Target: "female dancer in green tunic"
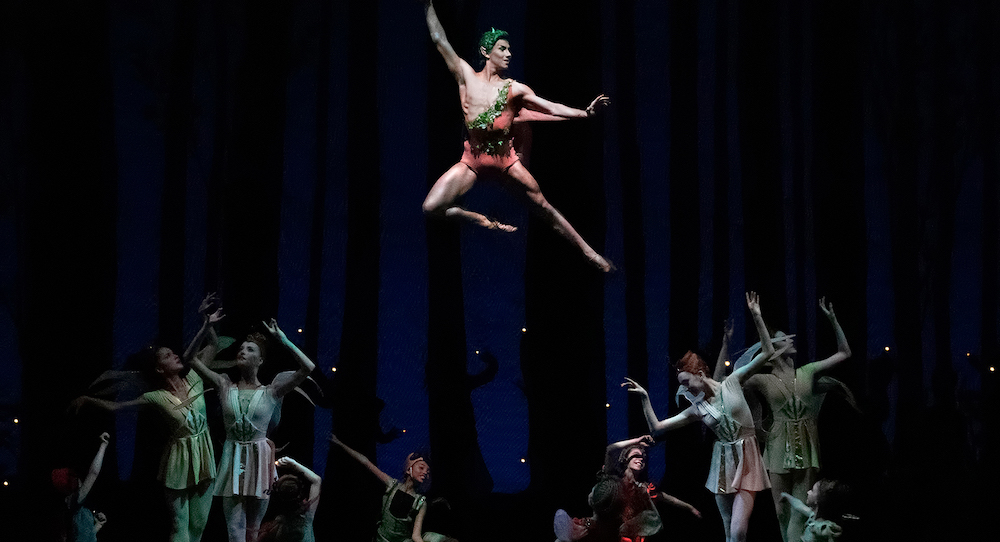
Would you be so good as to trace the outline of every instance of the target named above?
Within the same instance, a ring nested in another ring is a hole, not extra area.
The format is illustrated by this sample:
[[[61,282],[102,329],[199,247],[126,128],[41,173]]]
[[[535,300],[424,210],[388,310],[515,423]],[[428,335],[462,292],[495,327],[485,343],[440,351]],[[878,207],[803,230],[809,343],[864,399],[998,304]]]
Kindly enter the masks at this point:
[[[820,309],[828,319],[836,335],[838,351],[825,359],[806,364],[796,369],[793,356],[796,352],[791,337],[778,332],[773,339],[774,347],[783,353],[774,359],[771,371],[753,376],[746,383],[747,388],[758,391],[769,405],[773,419],[766,441],[763,456],[770,480],[783,542],[797,542],[802,535],[806,517],[792,512],[789,501],[781,499],[782,493],[788,493],[800,501],[805,501],[807,493],[817,480],[820,463],[817,421],[826,392],[820,384],[820,374],[851,357],[851,351],[842,328],[837,319],[832,305],[823,298],[818,301]]]
[[[111,411],[143,405],[152,406],[162,417],[170,430],[170,439],[162,455],[158,477],[165,487],[166,498],[171,514],[170,542],[199,542],[206,525],[211,505],[212,482],[216,475],[215,458],[207,421],[203,380],[194,372],[190,371],[170,348],[150,346],[141,355],[146,358],[143,368],[153,382],[159,382],[159,388],[145,393],[135,400],[118,402],[83,396],[73,403],[76,410],[86,403]],[[203,326],[184,354],[190,355],[212,329],[212,325],[221,318],[221,311],[208,315],[211,304],[207,298],[198,311],[203,315]],[[216,344],[212,342],[192,360],[214,358]]]

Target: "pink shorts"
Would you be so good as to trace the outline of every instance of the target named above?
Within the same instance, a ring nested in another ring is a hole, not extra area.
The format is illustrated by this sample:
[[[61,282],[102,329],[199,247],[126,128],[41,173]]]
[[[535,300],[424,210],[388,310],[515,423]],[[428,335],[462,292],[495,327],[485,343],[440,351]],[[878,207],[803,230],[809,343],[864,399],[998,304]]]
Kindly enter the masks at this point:
[[[460,162],[466,165],[471,170],[478,175],[486,173],[496,173],[505,174],[519,159],[513,147],[509,146],[508,150],[503,154],[497,155],[492,155],[485,153],[474,154],[468,139],[464,143],[464,152]]]

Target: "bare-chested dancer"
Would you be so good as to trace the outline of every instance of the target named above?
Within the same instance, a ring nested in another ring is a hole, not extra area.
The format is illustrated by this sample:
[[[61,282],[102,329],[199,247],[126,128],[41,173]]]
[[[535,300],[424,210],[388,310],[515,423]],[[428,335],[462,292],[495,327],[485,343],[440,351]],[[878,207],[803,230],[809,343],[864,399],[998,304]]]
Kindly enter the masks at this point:
[[[480,42],[480,52],[485,62],[483,69],[477,72],[464,60],[458,56],[448,41],[430,0],[426,0],[426,20],[432,39],[458,84],[461,103],[469,135],[462,159],[437,180],[423,203],[424,212],[431,215],[461,218],[487,228],[511,232],[517,227],[491,220],[485,216],[456,205],[456,201],[472,187],[480,174],[496,174],[508,181],[506,185],[526,199],[531,210],[546,220],[559,233],[576,246],[593,265],[605,272],[612,270],[611,264],[588,244],[558,210],[548,203],[534,178],[520,162],[513,146],[511,129],[514,119],[524,109],[562,118],[583,118],[595,115],[599,109],[609,103],[607,96],[599,95],[584,111],[546,100],[536,95],[528,86],[503,76],[511,57],[510,45],[505,32],[498,30],[486,32]]]

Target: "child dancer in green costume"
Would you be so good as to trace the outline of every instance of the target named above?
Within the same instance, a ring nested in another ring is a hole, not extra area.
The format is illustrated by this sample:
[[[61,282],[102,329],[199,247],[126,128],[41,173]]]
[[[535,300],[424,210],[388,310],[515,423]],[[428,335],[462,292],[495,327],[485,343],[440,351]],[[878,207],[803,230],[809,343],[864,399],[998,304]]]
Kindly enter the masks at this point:
[[[427,508],[426,498],[416,491],[416,487],[427,479],[430,473],[430,468],[425,458],[416,453],[409,454],[406,461],[404,479],[400,481],[393,478],[378,468],[366,457],[348,446],[331,434],[329,438],[330,442],[339,446],[349,455],[367,468],[385,484],[387,489],[383,497],[382,512],[374,542],[458,542],[454,539],[434,532],[422,533],[422,527]]]
[[[814,484],[812,488],[807,491],[806,503],[786,492],[781,493],[779,499],[789,503],[793,513],[806,518],[803,531],[799,539],[792,542],[831,542],[842,535],[843,530],[841,524],[836,523],[845,520],[858,518],[847,513],[846,508],[849,502],[850,491],[847,486],[835,480],[823,479]]]
[[[290,457],[281,457],[276,463],[279,468],[288,468],[296,472],[282,476],[272,485],[270,509],[277,514],[275,519],[261,527],[259,542],[315,542],[313,523],[318,505],[322,480],[317,474]]]

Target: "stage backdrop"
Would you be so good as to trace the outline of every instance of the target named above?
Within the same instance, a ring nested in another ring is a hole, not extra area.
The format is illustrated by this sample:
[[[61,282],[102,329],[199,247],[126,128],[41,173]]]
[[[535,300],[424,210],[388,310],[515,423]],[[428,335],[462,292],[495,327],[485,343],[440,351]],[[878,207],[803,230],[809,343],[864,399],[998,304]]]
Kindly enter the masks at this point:
[[[606,443],[647,432],[637,401],[619,387],[626,374],[647,386],[660,417],[678,412],[673,361],[693,349],[714,363],[726,318],[735,321],[735,349],[756,341],[743,292],[759,291],[767,324],[795,335],[802,363],[834,352],[835,337],[816,306],[821,295],[833,303],[854,355],[833,373],[852,388],[861,411],[831,397],[822,417],[825,474],[854,482],[863,506],[862,528],[874,538],[895,537],[905,513],[908,531],[972,535],[994,500],[982,483],[996,473],[1000,202],[997,189],[1000,152],[1000,6],[993,2],[777,2],[621,0],[439,0],[436,9],[455,51],[478,67],[478,36],[493,26],[510,32],[512,76],[548,99],[581,108],[603,92],[612,103],[598,118],[534,123],[529,166],[547,197],[618,270],[603,276],[496,181],[482,180],[462,204],[519,228],[511,234],[425,219],[420,206],[432,182],[460,158],[463,134],[457,86],[430,40],[419,0],[8,1],[0,9],[0,508],[14,539],[37,540],[46,517],[51,468],[89,463],[101,430],[115,436],[91,503],[111,518],[101,540],[159,540],[164,526],[149,419],[139,415],[65,414],[66,406],[105,370],[126,368],[127,356],[154,342],[180,350],[201,324],[195,310],[206,292],[219,292],[227,313],[220,332],[239,339],[272,316],[318,365],[307,393],[286,398],[274,441],[324,477],[317,540],[370,538],[382,491],[376,479],[325,440],[331,431],[396,477],[409,451],[430,450],[433,480],[428,525],[464,540],[549,539],[556,508],[582,516]],[[712,495],[703,489],[712,438],[693,425],[670,436],[652,455],[651,478],[704,512],[705,520],[666,510],[667,538],[718,539],[723,535]],[[774,512],[763,494],[751,525],[750,540],[775,540]],[[206,541],[224,537],[220,510],[214,510]],[[265,379],[294,365],[277,355],[265,368]],[[209,396],[213,430],[220,437],[217,401]]]

